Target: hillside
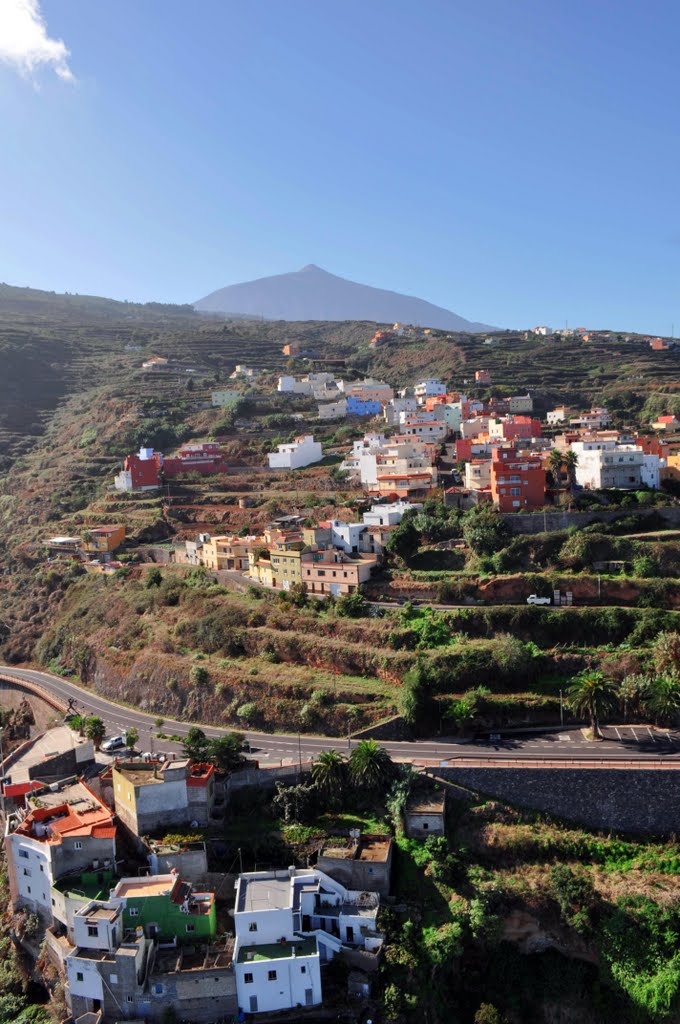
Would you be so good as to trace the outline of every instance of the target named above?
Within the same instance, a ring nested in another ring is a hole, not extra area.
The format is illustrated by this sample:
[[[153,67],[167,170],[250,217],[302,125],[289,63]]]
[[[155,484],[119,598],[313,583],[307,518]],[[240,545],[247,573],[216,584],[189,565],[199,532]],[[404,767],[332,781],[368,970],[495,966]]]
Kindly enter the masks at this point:
[[[474,323],[448,310],[416,297],[364,285],[332,274],[311,263],[300,271],[267,277],[222,288],[197,301],[194,306],[198,311],[257,315],[268,319],[295,321],[324,320],[332,321],[366,320],[384,323],[402,322],[447,330],[481,332],[495,329],[481,323]]]

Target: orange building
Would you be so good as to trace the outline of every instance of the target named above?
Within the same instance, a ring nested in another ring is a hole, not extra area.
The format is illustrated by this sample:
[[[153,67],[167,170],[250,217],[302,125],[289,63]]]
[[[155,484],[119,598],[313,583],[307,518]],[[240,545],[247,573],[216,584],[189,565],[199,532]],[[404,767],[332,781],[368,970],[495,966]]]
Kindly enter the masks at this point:
[[[123,542],[125,538],[125,527],[121,525],[94,527],[84,532],[82,539],[82,550],[93,555],[109,554],[116,550]]]
[[[519,453],[513,448],[505,448],[495,447],[492,451],[491,482],[491,492],[494,503],[501,512],[531,511],[541,508],[545,504],[546,472],[539,456]]]

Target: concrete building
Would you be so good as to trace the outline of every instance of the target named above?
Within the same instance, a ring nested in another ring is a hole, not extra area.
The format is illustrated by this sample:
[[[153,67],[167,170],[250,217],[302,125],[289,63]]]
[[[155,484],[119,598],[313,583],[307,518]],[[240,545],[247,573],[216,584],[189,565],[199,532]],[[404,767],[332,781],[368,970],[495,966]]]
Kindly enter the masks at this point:
[[[549,326],[541,325],[542,326],[537,326],[532,329],[532,333],[539,336],[544,336],[544,337],[552,335],[552,330]]]
[[[467,490],[485,490],[491,488],[491,468],[492,464],[491,459],[481,459],[477,458],[465,463],[464,480],[464,485]]]
[[[533,400],[530,394],[510,397],[508,400],[508,412],[514,414],[527,414],[533,412]]]
[[[596,407],[587,412],[583,413],[569,419],[570,428],[579,430],[596,431],[603,430],[611,424],[611,416],[606,408],[602,407]]]
[[[195,892],[191,883],[182,879],[175,872],[163,875],[121,878],[111,893],[111,900],[120,904],[123,910],[122,924],[125,931],[141,927],[147,938],[156,939],[161,942],[175,941],[179,944],[193,942],[205,942],[214,940],[217,928],[215,901],[214,894],[210,892]]]
[[[578,460],[575,471],[575,478],[578,485],[587,489],[615,488],[626,489],[636,489],[643,485],[657,490],[660,483],[660,470],[665,467],[665,461],[655,454],[650,454],[633,444],[620,444],[613,440],[591,439],[584,439],[571,443],[571,449],[577,456]]]
[[[273,469],[294,469],[301,468],[320,461],[323,457],[321,444],[314,441],[313,435],[300,435],[291,444],[278,444],[278,452],[268,454],[269,467]]]
[[[373,570],[378,566],[378,560],[374,555],[360,554],[351,557],[334,549],[302,553],[301,561],[302,580],[311,594],[338,596],[357,591],[361,585],[369,580]]]
[[[30,809],[28,813],[21,811],[7,817],[4,842],[11,904],[14,909],[26,908],[40,915],[41,919],[51,922],[54,908],[52,886],[65,876],[104,865],[110,868],[116,864],[116,828],[110,811],[84,783],[71,780],[40,792],[37,807],[35,795],[25,797]]]
[[[95,1014],[105,1022],[125,1020],[148,1020],[157,1024],[166,1019],[170,1007],[178,1018],[197,1024],[206,1024],[237,1013],[236,987],[232,961],[233,946],[228,943],[221,946],[200,943],[159,945],[158,941],[147,937],[141,927],[130,930],[124,928],[124,905],[119,899],[89,901],[76,916],[75,927],[77,942],[66,952],[63,963],[68,984],[67,997],[74,1018],[82,1020],[84,1014]]]
[[[521,511],[530,511],[542,508],[545,503],[546,473],[541,457],[517,451],[513,448],[505,448],[495,447],[492,453],[491,476],[491,490],[492,498],[498,510],[505,513]]]
[[[393,841],[389,835],[363,835],[351,835],[347,840],[338,839],[330,840],[320,848],[315,865],[318,870],[326,874],[350,890],[359,891],[375,891],[381,896],[389,896],[391,888],[391,875],[393,851]]]
[[[481,369],[475,371],[475,383],[480,384],[490,384],[492,381],[491,372],[487,369]]]
[[[446,836],[446,790],[436,792],[429,788],[417,787],[406,803],[404,814],[406,834],[413,838],[425,839],[431,836]]]
[[[568,407],[564,406],[559,406],[547,412],[546,419],[548,425],[557,425],[565,422],[571,414],[571,410]]]
[[[199,563],[212,570],[226,570],[247,571],[249,566],[249,557],[252,552],[265,544],[265,538],[261,535],[248,535],[244,537],[232,535],[211,537],[202,544],[201,551],[198,557]]]
[[[401,413],[414,413],[418,408],[418,403],[415,397],[395,397],[385,404],[383,410],[383,416],[386,423],[391,426],[399,422]]]
[[[394,398],[394,392],[389,384],[371,378],[367,378],[362,381],[356,382],[338,381],[338,385],[348,399],[354,398],[362,402],[370,402],[379,403],[382,411],[382,406]]]
[[[190,825],[205,826],[209,824],[215,802],[215,771],[213,765],[193,764],[188,760],[171,760],[160,764],[156,762],[115,762],[111,770],[111,781],[115,810],[120,820],[136,837],[175,825]]]
[[[344,398],[334,402],[319,404],[317,408],[317,418],[321,421],[326,421],[345,418],[348,413],[348,406],[347,399]]]
[[[419,405],[423,404],[427,398],[439,395],[445,395],[447,391],[446,387],[440,378],[427,378],[417,383],[414,388],[414,393]]]
[[[316,1005],[322,1003],[321,964],[344,950],[362,950],[370,954],[382,948],[383,936],[375,929],[380,896],[375,892],[353,892],[319,870],[290,868],[286,871],[254,872],[240,875],[236,883],[234,969],[239,1008],[245,1012],[269,1012]]]
[[[137,455],[130,454],[124,459],[124,469],[114,477],[114,489],[124,492],[145,491],[158,489],[160,485],[160,473],[162,465],[162,456],[151,448],[142,447]]]
[[[108,526],[90,527],[83,533],[81,545],[83,551],[99,558],[106,558],[121,546],[125,538],[125,527],[121,524]]]
[[[408,511],[418,511],[422,508],[422,504],[405,501],[397,501],[389,503],[373,505],[369,511],[364,513],[362,518],[365,525],[370,526],[395,526],[400,524],[404,514]]]

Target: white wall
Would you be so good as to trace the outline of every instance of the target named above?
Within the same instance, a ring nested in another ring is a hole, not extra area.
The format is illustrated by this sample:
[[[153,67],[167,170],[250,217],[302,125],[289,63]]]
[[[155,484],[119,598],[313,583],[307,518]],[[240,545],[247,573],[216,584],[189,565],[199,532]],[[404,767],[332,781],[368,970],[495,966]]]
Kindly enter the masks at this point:
[[[246,1012],[250,1012],[250,997],[257,996],[257,1012],[268,1012],[306,1005],[306,990],[311,989],[312,993],[310,1005],[316,1005],[322,1002],[322,994],[319,955],[240,963],[234,963],[239,1008]],[[245,977],[249,973],[253,978],[252,983],[245,983]],[[276,971],[276,980],[269,980],[269,974]]]
[[[97,961],[78,958],[74,955],[69,955],[66,960],[66,969],[70,992],[71,996],[77,996],[89,999],[104,999],[103,983],[98,968]],[[80,973],[82,978],[77,977]]]
[[[20,905],[28,905],[43,912],[51,917],[52,912],[51,897],[51,887],[53,883],[51,858],[46,844],[23,836],[11,835],[6,848],[13,861],[17,885],[17,894]]]

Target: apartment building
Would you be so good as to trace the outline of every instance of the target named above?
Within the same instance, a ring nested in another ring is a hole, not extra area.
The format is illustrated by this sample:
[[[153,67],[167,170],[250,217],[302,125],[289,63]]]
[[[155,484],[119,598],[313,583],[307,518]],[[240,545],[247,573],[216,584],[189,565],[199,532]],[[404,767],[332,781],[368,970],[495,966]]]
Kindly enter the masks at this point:
[[[611,424],[611,416],[606,408],[602,407],[596,407],[587,412],[583,413],[574,417],[570,417],[569,422],[570,428],[579,430],[596,431],[603,430]]]
[[[226,570],[247,571],[249,566],[249,555],[265,543],[265,538],[261,535],[248,535],[244,537],[232,535],[211,537],[202,543],[200,554],[197,562],[212,570]]]
[[[405,501],[397,501],[393,502],[373,505],[369,511],[363,514],[363,522],[368,526],[394,526],[399,525],[406,511],[418,511],[422,509],[422,504]]]
[[[298,469],[320,461],[323,457],[321,443],[314,441],[313,435],[301,435],[291,443],[278,445],[277,452],[268,454],[269,467],[273,469]]]
[[[319,404],[317,408],[317,418],[321,421],[326,421],[345,418],[348,414],[348,403],[347,399],[343,398],[337,401]]]
[[[491,477],[491,492],[494,503],[501,512],[531,511],[543,507],[545,502],[546,474],[541,457],[518,452],[513,448],[503,448],[495,447],[492,452]]]
[[[121,546],[125,538],[125,527],[121,525],[111,525],[109,526],[89,527],[82,535],[81,547],[83,551],[93,556],[107,557]]]
[[[26,796],[28,811],[20,810],[7,816],[4,841],[10,897],[13,909],[26,908],[51,922],[54,909],[52,886],[65,876],[96,869],[101,865],[111,868],[116,860],[116,829],[111,812],[85,783],[71,780],[42,791],[38,797]]]
[[[400,415],[403,413],[414,413],[418,408],[418,403],[416,397],[395,397],[385,404],[383,410],[383,416],[386,423],[390,426],[394,425],[400,421]]]
[[[414,393],[419,405],[423,405],[427,398],[439,395],[445,395],[447,391],[446,387],[440,378],[427,378],[418,382],[414,387]]]
[[[327,549],[317,551],[303,552],[301,560],[302,580],[311,594],[339,596],[357,591],[362,584],[368,582],[373,571],[378,565],[377,556],[369,554],[359,554],[349,555],[335,549]]]
[[[656,490],[660,485],[660,473],[666,462],[656,454],[647,453],[635,444],[620,444],[614,440],[584,439],[572,442],[571,449],[577,456],[578,460],[575,471],[575,478],[578,485],[587,489],[614,488],[635,489],[643,485]]]
[[[302,581],[301,558],[304,545],[302,534],[298,533],[290,539],[276,540],[270,541],[267,547],[249,552],[248,572],[251,577],[263,586],[275,589],[289,590],[291,586]]]
[[[363,950],[371,954],[381,949],[383,937],[376,927],[379,899],[378,892],[353,892],[320,870],[290,868],[286,871],[251,872],[239,875],[236,885],[234,967],[239,1009],[249,1013],[277,1011],[320,1004],[322,999],[321,964],[344,950]]]

